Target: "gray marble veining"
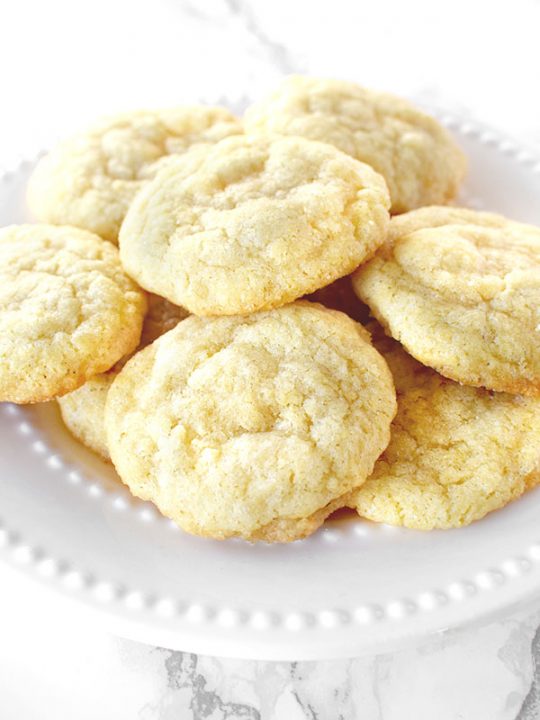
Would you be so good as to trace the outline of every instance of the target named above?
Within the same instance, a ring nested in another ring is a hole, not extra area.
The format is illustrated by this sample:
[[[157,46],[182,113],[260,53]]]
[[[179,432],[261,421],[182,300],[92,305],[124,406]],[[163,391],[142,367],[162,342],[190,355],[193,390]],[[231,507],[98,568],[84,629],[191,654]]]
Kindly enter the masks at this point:
[[[264,28],[264,25],[260,23],[257,15],[254,11],[253,5],[245,0],[224,0],[232,15],[240,18],[244,24],[246,29],[267,53],[270,61],[274,67],[283,74],[300,73],[305,71],[305,69],[288,47],[267,34]]]
[[[540,627],[538,627],[533,638],[531,648],[531,653],[534,670],[530,687],[521,707],[516,720],[535,720],[540,717]]]
[[[432,720],[434,713],[442,720],[458,718],[466,720],[531,720],[540,717],[540,668],[538,664],[540,611],[530,609],[479,628],[447,633],[430,639],[421,646],[383,655],[337,661],[281,663],[219,659],[155,648],[146,650],[146,661],[155,658],[161,677],[155,699],[141,708],[139,716],[142,720],[188,718],[195,720],[399,720],[410,717],[416,720]],[[124,653],[126,641],[117,641],[119,649]],[[144,662],[137,670],[143,672]]]

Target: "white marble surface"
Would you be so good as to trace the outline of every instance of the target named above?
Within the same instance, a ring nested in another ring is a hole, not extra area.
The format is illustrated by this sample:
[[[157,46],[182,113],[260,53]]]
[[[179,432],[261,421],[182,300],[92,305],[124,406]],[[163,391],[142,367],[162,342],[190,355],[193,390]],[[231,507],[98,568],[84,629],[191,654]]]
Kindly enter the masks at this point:
[[[2,588],[0,622],[0,717],[19,720],[112,718],[120,720],[409,720],[536,720],[540,714],[540,608],[526,607],[482,628],[445,634],[421,647],[351,660],[320,662],[277,663],[209,658],[143,645],[115,637],[86,624],[85,616],[60,602],[52,591],[37,590],[33,582],[13,570],[1,569]]]
[[[201,97],[216,101],[221,95],[239,99],[260,94],[285,73],[300,72],[350,78],[472,116],[505,131],[540,150],[540,53],[538,49],[540,2],[533,0],[437,3],[426,0],[375,3],[334,0],[328,3],[286,0],[95,0],[91,2],[20,0],[0,7],[2,90],[0,161],[35,149],[52,136],[63,133],[101,112],[144,105],[166,105]],[[153,720],[304,720],[433,720],[532,720],[540,717],[540,602],[508,613],[489,625],[435,637],[426,645],[386,655],[325,663],[278,663],[220,660],[145,646],[120,639],[87,624],[84,616],[60,603],[54,594],[14,571],[0,567],[0,717],[19,720],[107,718]]]

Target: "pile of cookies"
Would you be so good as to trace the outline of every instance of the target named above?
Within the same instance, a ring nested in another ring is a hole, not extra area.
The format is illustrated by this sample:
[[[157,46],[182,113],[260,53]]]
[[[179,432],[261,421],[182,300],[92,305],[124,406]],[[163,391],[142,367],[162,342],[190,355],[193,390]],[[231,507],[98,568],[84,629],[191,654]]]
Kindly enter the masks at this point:
[[[540,481],[540,230],[499,216],[446,205],[456,197],[467,166],[463,154],[443,127],[404,100],[344,82],[292,76],[240,120],[223,108],[195,107],[129,113],[106,120],[58,146],[37,165],[28,188],[29,206],[38,223],[0,230],[0,400],[26,404],[58,399],[64,422],[77,438],[111,462],[133,494],[151,502],[186,531],[209,537],[287,542],[310,535],[337,508],[352,507],[365,519],[423,529],[463,526],[510,502]]]

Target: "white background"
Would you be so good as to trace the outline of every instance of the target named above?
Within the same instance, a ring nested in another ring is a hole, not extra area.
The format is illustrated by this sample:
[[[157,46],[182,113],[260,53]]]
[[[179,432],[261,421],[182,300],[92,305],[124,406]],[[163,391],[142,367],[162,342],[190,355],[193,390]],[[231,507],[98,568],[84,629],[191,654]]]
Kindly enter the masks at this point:
[[[540,150],[540,2],[531,0],[481,2],[475,0],[383,2],[264,0],[95,0],[91,2],[18,0],[0,5],[0,163],[9,164],[15,155],[32,153],[51,138],[60,136],[105,112],[144,106],[170,105],[203,99],[215,102],[225,96],[241,100],[261,94],[284,74],[299,72],[344,78],[407,95],[479,119]],[[438,719],[495,720],[520,717],[524,720],[540,717],[540,692],[534,676],[535,634],[540,619],[531,607],[484,628],[437,641],[432,647],[350,662],[300,665],[229,662],[186,656],[124,642],[91,627],[47,593],[9,571],[0,568],[0,718],[24,720],[43,718],[183,718],[295,720],[299,718]]]
[[[223,95],[239,97],[261,93],[284,73],[301,72],[346,78],[428,100],[456,110],[466,109],[478,118],[540,143],[540,65],[537,47],[540,28],[540,7],[537,0],[455,0],[446,3],[427,0],[398,1],[308,0],[97,0],[90,2],[19,0],[2,3],[0,55],[2,66],[2,148],[25,147],[50,133],[60,134],[104,112],[148,105],[168,105],[201,97],[216,99]]]

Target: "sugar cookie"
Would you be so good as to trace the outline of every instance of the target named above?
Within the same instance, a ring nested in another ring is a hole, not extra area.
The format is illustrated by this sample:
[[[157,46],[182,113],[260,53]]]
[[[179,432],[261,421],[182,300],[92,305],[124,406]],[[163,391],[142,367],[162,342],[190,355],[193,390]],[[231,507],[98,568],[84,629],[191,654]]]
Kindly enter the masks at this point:
[[[145,295],[123,271],[116,248],[95,235],[77,228],[42,225],[13,225],[0,230],[0,401],[23,403],[46,401],[75,389],[84,383],[88,378],[109,368],[124,355],[132,351],[139,341],[146,304]]]
[[[394,386],[385,362],[370,344],[367,332],[345,315],[302,300],[279,309],[242,317],[202,318],[191,316],[130,360],[115,379],[107,397],[106,418],[109,451],[120,476],[135,495],[154,502],[161,511],[189,532],[219,539],[231,536],[285,542],[311,534],[332,510],[345,504],[348,492],[362,484],[389,440],[389,427],[396,410]]]
[[[301,138],[253,139],[238,136],[170,160],[157,175],[138,195],[128,211],[119,236],[121,257],[126,270],[143,288],[161,295],[199,315],[243,314],[282,305],[348,274],[375,251],[384,240],[387,228],[389,198],[384,180],[369,167],[352,159],[331,146]]]
[[[242,132],[240,121],[224,108],[216,107],[192,106],[150,111],[135,111],[103,119],[88,130],[61,143],[40,161],[30,180],[28,194],[29,207],[38,220],[56,224],[68,224],[89,230],[115,243],[119,228],[132,199],[145,182],[155,174],[163,157],[184,152],[195,144],[216,142],[229,135]]]
[[[393,374],[398,396],[398,413],[392,424],[390,443],[377,462],[372,475],[355,494],[353,504],[361,516],[380,522],[424,530],[457,527],[466,525],[507,504],[540,481],[540,399],[515,396],[460,385],[419,364],[394,341],[383,336],[381,329],[375,331],[373,338],[375,345],[385,357]]]
[[[400,213],[424,205],[447,202],[456,196],[466,168],[465,157],[446,130],[433,118],[419,110],[406,100],[389,94],[369,90],[353,83],[307,77],[293,76],[286,79],[272,95],[249,109],[245,116],[246,131],[300,136],[329,143],[359,160],[370,165],[386,179],[392,200],[392,213]]]
[[[416,359],[450,378],[468,385],[486,387],[499,391],[536,396],[540,395],[540,228],[518,223],[496,215],[455,208],[425,208],[392,220],[388,240],[375,257],[353,275],[353,287],[391,336],[400,341]]]

